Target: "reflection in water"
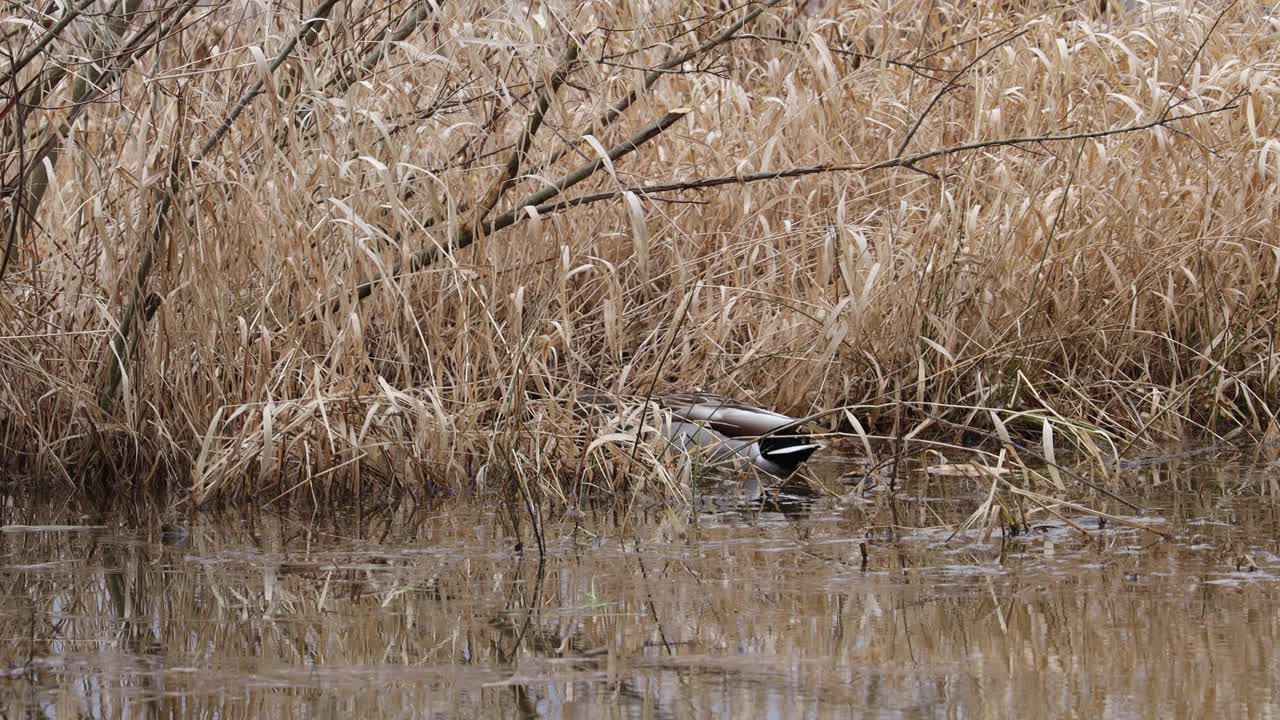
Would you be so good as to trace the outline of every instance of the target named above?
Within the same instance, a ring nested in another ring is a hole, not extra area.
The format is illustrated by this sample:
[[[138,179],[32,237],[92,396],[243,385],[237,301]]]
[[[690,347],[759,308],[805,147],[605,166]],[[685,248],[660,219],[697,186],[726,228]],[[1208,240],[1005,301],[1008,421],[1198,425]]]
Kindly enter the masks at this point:
[[[1149,510],[1140,517],[1120,504],[1106,509],[1172,532],[1174,541],[1094,518],[1067,517],[1090,533],[1088,540],[1064,521],[1032,514],[1028,531],[1014,537],[950,532],[986,495],[975,480],[908,478],[897,499],[855,497],[688,517],[662,510],[618,530],[613,516],[547,526],[548,559],[520,553],[494,516],[468,505],[396,512],[364,521],[197,515],[188,523],[71,531],[13,526],[79,522],[54,506],[3,508],[0,556],[0,715],[7,717],[306,717],[833,718],[858,717],[1272,717],[1280,707],[1271,648],[1280,622],[1280,561],[1273,499],[1235,493],[1263,471],[1226,465],[1216,469],[1144,469],[1137,483],[1162,487],[1140,501]]]

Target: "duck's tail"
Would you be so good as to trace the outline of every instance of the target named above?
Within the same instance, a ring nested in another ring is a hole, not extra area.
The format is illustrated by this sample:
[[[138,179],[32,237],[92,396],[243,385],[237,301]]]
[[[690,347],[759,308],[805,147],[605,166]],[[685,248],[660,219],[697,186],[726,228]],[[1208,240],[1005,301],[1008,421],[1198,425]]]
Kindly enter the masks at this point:
[[[788,475],[809,459],[816,451],[825,448],[824,444],[813,439],[809,434],[801,432],[787,433],[784,428],[783,432],[775,432],[759,439],[760,455],[784,469]]]

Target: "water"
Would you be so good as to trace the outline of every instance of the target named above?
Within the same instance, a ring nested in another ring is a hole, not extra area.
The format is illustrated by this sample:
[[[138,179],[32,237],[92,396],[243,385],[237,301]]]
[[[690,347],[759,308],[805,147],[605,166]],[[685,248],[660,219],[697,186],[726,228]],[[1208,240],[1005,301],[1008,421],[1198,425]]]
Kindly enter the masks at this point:
[[[473,501],[336,518],[243,514],[171,515],[138,523],[110,517],[95,529],[22,529],[13,525],[93,524],[64,505],[7,506],[0,535],[0,714],[5,717],[820,718],[1094,717],[1099,718],[1274,717],[1280,709],[1280,678],[1272,650],[1280,625],[1280,562],[1276,505],[1265,491],[1271,471],[1262,467],[1172,463],[1130,475],[1141,513],[1101,498],[1093,506],[1170,534],[1171,539],[1071,511],[1062,513],[1090,537],[1048,514],[1031,515],[1029,531],[1013,538],[975,528],[948,541],[951,529],[987,497],[981,481],[908,476],[897,497],[825,498],[780,512],[685,515],[661,509],[556,519],[546,524],[548,559],[540,564],[527,529],[522,553],[502,513]]]

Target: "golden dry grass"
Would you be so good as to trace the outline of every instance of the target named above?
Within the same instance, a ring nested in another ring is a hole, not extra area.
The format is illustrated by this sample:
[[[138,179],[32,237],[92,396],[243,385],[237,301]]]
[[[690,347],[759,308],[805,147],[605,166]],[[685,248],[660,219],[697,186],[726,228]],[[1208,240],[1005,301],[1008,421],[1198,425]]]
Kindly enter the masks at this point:
[[[568,411],[581,386],[631,394],[702,387],[798,414],[849,407],[818,420],[830,429],[923,437],[967,427],[996,436],[1027,434],[1038,448],[1104,431],[1120,442],[1163,442],[1195,435],[1264,436],[1276,411],[1277,327],[1280,29],[1259,3],[1057,4],[1007,1],[819,3],[539,3],[528,14],[507,3],[326,2],[327,21],[282,55],[300,28],[296,5],[129,3],[77,17],[23,67],[11,72],[53,21],[31,4],[3,26],[3,228],[10,247],[0,300],[0,439],[11,468],[60,486],[176,479],[202,498],[330,497],[347,491],[522,488],[527,499],[650,487],[670,471]],[[497,229],[485,225],[664,117],[670,126],[530,212]],[[645,71],[705,43],[711,46],[645,84]],[[637,186],[727,178],[704,188],[644,193]],[[639,96],[614,123],[596,120],[632,90]],[[895,168],[871,165],[938,149],[946,152]],[[708,43],[756,11],[728,42]],[[1008,144],[1001,139],[1094,135]]]

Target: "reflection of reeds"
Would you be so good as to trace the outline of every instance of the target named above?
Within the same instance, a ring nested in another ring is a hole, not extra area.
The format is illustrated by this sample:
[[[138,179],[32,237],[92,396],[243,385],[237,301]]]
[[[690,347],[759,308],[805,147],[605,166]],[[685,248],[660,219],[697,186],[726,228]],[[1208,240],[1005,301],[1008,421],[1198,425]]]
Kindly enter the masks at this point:
[[[758,3],[723,14],[718,4],[545,4],[535,18],[475,3],[314,6],[263,10],[159,0],[90,8],[63,26],[20,3],[33,24],[3,30],[16,54],[0,59],[0,220],[5,256],[0,314],[0,435],[16,465],[63,484],[85,485],[85,478],[189,478],[199,499],[343,498],[373,490],[517,488],[527,504],[582,495],[680,494],[682,472],[624,430],[586,426],[571,411],[579,387],[636,395],[699,386],[794,413],[850,407],[822,418],[833,429],[905,439],[973,430],[1053,452],[1057,442],[1100,458],[1108,437],[1143,443],[1226,429],[1265,434],[1275,406],[1277,144],[1266,121],[1275,115],[1277,46],[1256,6],[1160,6],[1159,11],[995,1],[930,5]],[[1038,487],[1062,488],[1074,480],[1050,469]]]
[[[319,533],[308,525],[257,516],[252,533],[240,522],[196,525],[186,547],[158,546],[158,528],[127,535],[50,532],[6,535],[9,565],[20,547],[23,569],[8,568],[0,600],[0,669],[7,674],[0,699],[10,717],[34,699],[58,705],[63,715],[132,716],[143,701],[177,716],[221,712],[224,717],[296,716],[300,702],[367,715],[512,715],[523,703],[685,707],[727,702],[750,709],[777,701],[796,711],[779,717],[847,717],[849,707],[954,707],[1040,717],[1112,713],[1150,717],[1221,714],[1274,705],[1270,648],[1277,638],[1275,560],[1241,586],[1202,584],[1231,575],[1230,548],[1263,544],[1275,534],[1274,518],[1263,510],[1220,510],[1218,501],[1197,494],[1169,513],[1171,531],[1223,549],[1222,558],[1178,543],[1149,544],[1141,534],[1117,528],[1099,546],[1081,543],[1063,526],[1002,553],[975,533],[946,546],[944,529],[920,529],[891,544],[873,541],[867,571],[856,569],[858,518],[847,513],[806,518],[804,535],[789,524],[704,525],[676,543],[662,539],[663,529],[640,522],[631,531],[644,542],[571,541],[572,526],[549,527],[558,542],[544,564],[514,554],[488,518],[465,506],[439,509],[430,522],[414,529],[402,513],[380,544],[352,538],[350,527]],[[958,509],[934,506],[950,524],[963,517]],[[1221,519],[1234,524],[1186,524],[1186,519]]]

